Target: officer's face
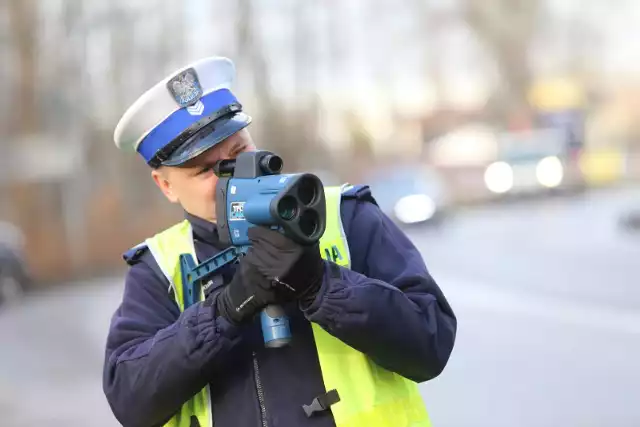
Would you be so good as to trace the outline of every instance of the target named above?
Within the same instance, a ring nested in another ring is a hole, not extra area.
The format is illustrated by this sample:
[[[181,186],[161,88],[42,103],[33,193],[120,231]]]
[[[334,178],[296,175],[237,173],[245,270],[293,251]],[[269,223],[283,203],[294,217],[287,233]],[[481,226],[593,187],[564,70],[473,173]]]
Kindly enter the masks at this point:
[[[214,222],[215,218],[215,187],[218,179],[213,170],[213,165],[219,160],[235,158],[238,154],[244,151],[254,151],[256,148],[247,129],[245,128],[193,159],[178,167],[168,167],[164,166],[152,171],[152,178],[171,203],[179,203],[184,210],[195,216]]]

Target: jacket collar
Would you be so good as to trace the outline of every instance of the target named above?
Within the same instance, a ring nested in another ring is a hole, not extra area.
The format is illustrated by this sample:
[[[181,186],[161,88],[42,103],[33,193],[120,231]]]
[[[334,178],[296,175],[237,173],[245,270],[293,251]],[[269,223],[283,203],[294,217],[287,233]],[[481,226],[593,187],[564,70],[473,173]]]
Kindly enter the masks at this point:
[[[190,223],[193,230],[194,240],[199,240],[212,245],[220,249],[225,249],[226,245],[222,244],[220,241],[217,225],[214,223],[191,214],[185,211],[185,217]]]

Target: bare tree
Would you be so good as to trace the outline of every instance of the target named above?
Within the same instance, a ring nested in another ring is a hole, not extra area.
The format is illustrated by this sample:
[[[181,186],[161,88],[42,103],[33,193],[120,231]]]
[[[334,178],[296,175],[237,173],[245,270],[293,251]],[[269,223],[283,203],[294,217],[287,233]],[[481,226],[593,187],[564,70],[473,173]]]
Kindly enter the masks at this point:
[[[8,6],[10,29],[10,42],[14,50],[15,68],[13,75],[17,80],[13,82],[15,103],[14,108],[10,109],[12,116],[8,123],[7,136],[5,140],[10,146],[4,155],[9,156],[15,155],[16,149],[26,142],[26,137],[35,135],[40,126],[36,84],[38,63],[37,40],[37,19],[38,9],[36,0],[10,0]],[[17,181],[12,177],[7,194],[2,197],[11,200],[9,217],[27,236],[27,247],[38,232],[39,216],[39,191],[34,185]]]
[[[475,32],[489,54],[493,58],[501,76],[501,91],[497,93],[498,109],[503,112],[510,111],[528,111],[528,106],[526,94],[531,82],[531,76],[529,58],[529,52],[536,30],[536,26],[542,6],[541,0],[464,0],[464,16],[466,21]]]
[[[443,7],[435,2],[427,0],[407,0],[407,7],[414,11],[418,29],[410,34],[410,41],[418,45],[423,57],[424,70],[423,74],[429,86],[435,91],[435,97],[439,102],[443,97],[442,92],[446,75],[446,68],[441,60],[446,53],[447,46],[443,42],[444,36],[460,23],[459,17],[455,10],[450,7]]]
[[[16,84],[17,91],[15,98],[17,106],[14,110],[15,117],[10,122],[11,129],[10,134],[28,134],[36,132],[40,124],[40,119],[38,115],[37,92],[37,73],[38,65],[37,36],[38,28],[37,21],[38,13],[37,0],[9,0],[9,20],[11,27],[12,41],[15,46],[18,72],[14,74],[20,79]]]
[[[259,108],[266,110],[271,109],[272,101],[272,95],[270,91],[270,73],[263,55],[263,50],[259,45],[258,38],[255,33],[255,28],[257,24],[254,15],[254,7],[253,0],[240,0],[238,3],[238,13],[236,39],[239,58],[236,62],[238,63],[239,74],[250,74],[252,80],[251,85],[256,97]]]
[[[300,167],[301,161],[309,151],[310,143],[307,136],[299,130],[301,123],[306,121],[305,115],[294,109],[285,105],[275,97],[272,91],[271,71],[264,56],[265,48],[259,42],[259,37],[256,33],[257,20],[255,16],[255,6],[252,0],[239,0],[238,5],[238,14],[236,39],[239,58],[238,65],[239,74],[251,78],[251,85],[256,101],[257,112],[253,115],[260,117],[256,121],[259,138],[258,144],[279,154],[285,159],[285,169],[294,171]]]

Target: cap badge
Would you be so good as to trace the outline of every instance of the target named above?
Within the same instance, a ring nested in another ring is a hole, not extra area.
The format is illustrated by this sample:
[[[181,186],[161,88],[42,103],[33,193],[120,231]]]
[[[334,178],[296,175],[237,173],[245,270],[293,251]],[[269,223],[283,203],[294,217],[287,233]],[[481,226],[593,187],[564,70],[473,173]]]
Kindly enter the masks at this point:
[[[168,89],[176,101],[182,108],[190,106],[196,103],[202,95],[203,91],[194,68],[189,68],[169,80],[167,84]]]

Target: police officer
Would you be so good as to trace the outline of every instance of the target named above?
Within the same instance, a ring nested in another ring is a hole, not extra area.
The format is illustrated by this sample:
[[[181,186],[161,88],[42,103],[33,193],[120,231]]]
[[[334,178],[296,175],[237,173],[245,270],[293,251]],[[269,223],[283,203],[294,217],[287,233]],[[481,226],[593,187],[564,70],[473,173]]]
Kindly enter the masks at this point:
[[[113,135],[118,148],[139,153],[150,167],[153,180],[171,203],[179,203],[185,212],[185,219],[132,248],[123,255],[130,268],[126,277],[123,298],[112,319],[106,347],[103,381],[104,391],[115,416],[123,426],[305,427],[430,426],[430,420],[416,384],[438,377],[446,365],[454,345],[457,323],[453,312],[411,241],[381,212],[367,186],[326,187],[327,229],[318,246],[304,247],[265,227],[251,227],[249,236],[253,244],[248,254],[213,278],[203,290],[197,303],[186,306],[179,267],[180,253],[190,253],[200,262],[224,250],[216,224],[214,188],[217,180],[212,168],[216,162],[256,148],[246,127],[252,122],[231,90],[235,74],[233,62],[225,58],[211,56],[176,71],[148,90],[125,112]],[[258,314],[268,304],[281,304],[289,316],[293,341],[286,347],[265,349]]]

